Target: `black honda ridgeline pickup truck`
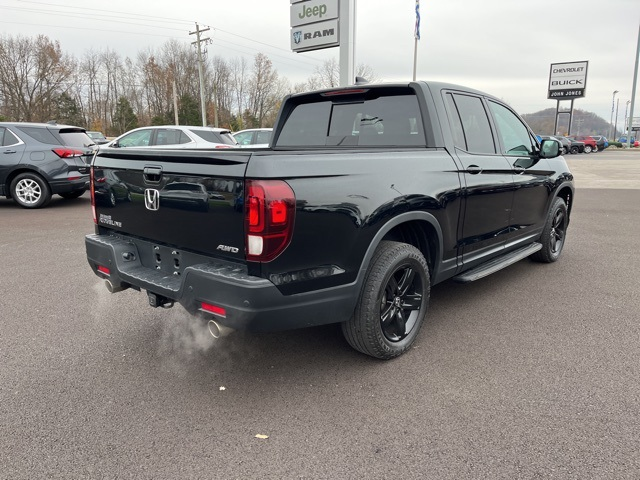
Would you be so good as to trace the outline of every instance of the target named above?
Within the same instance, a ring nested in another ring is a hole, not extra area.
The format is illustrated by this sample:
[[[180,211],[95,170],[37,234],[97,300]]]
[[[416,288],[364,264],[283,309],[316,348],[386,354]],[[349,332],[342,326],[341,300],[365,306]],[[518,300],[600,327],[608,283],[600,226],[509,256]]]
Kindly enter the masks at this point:
[[[360,85],[288,96],[284,99],[269,148],[250,150],[169,150],[101,148],[93,160],[91,185],[96,233],[85,237],[89,265],[113,293],[129,288],[146,291],[151,307],[171,306],[176,302],[208,324],[214,337],[228,329],[277,330],[340,322],[347,341],[358,351],[382,359],[396,357],[411,347],[427,314],[431,285],[450,279],[465,282],[479,279],[526,257],[545,263],[557,260],[564,245],[574,194],[573,178],[553,139],[540,142],[514,111],[498,99],[475,90],[444,83],[418,82],[386,85]]]

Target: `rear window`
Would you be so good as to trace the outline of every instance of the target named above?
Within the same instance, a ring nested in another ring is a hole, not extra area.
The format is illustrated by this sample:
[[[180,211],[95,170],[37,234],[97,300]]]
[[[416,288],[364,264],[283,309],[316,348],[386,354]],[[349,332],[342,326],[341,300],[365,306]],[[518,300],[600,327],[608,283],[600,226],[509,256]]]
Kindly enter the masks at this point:
[[[63,140],[65,146],[72,147],[86,147],[96,144],[84,131],[69,131],[61,130],[59,133]]]
[[[218,132],[203,130],[189,130],[194,134],[206,141],[213,143],[219,143],[234,146],[238,144],[238,143],[229,131]]]
[[[319,96],[314,103],[302,103],[293,107],[277,139],[276,146],[285,147],[319,147],[332,146],[337,147],[360,146],[427,146],[417,98],[409,89],[401,89],[403,94],[379,96],[374,88],[360,96],[352,95]]]

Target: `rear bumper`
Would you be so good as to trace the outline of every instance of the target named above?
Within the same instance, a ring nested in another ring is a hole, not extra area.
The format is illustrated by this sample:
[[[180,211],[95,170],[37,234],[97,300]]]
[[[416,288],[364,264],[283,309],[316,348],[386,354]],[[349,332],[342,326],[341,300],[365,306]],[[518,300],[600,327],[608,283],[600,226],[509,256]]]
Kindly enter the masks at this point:
[[[200,311],[202,302],[224,308],[224,316],[209,314],[220,323],[232,328],[262,331],[272,331],[298,328],[346,321],[352,315],[359,292],[356,285],[352,284],[293,295],[283,295],[274,284],[265,279],[248,275],[244,265],[192,254],[184,254],[190,257],[189,266],[175,274],[145,266],[141,256],[147,248],[150,252],[154,245],[148,242],[106,235],[86,235],[85,242],[88,262],[96,275],[109,280],[116,288],[132,286],[169,299],[181,304],[187,311],[194,314]],[[109,275],[98,270],[99,266],[109,268]]]
[[[67,193],[74,192],[80,190],[86,190],[90,187],[89,175],[82,175],[78,179],[72,180],[64,179],[66,180],[52,180],[50,183],[51,190],[53,194]]]

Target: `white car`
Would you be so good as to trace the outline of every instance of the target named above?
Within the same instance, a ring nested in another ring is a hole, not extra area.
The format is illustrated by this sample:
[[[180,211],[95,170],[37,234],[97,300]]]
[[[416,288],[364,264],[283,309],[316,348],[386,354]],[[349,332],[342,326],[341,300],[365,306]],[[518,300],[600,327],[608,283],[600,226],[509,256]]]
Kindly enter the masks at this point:
[[[151,126],[138,128],[125,133],[109,143],[107,147],[124,148],[172,148],[197,149],[220,148],[236,148],[238,144],[228,129],[197,126],[168,125],[170,126]]]
[[[239,131],[232,134],[241,147],[246,147],[261,148],[268,147],[271,137],[273,129],[271,128],[258,128],[256,129],[248,129]]]

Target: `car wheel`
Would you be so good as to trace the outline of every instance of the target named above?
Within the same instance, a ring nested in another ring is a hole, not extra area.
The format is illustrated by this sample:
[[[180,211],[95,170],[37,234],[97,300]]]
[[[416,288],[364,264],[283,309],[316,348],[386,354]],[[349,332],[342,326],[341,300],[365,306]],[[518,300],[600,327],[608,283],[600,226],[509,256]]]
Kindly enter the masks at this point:
[[[352,318],[342,324],[342,331],[349,344],[356,350],[379,359],[390,359],[400,355],[410,348],[416,338],[427,312],[430,290],[430,280],[428,267],[424,257],[418,249],[405,243],[383,241],[376,250],[369,268],[359,300]]]
[[[11,183],[10,188],[12,198],[20,206],[26,208],[40,208],[45,206],[51,199],[51,194],[50,189],[46,181],[41,177],[34,173],[23,173],[16,176]]]
[[[74,199],[78,198],[84,194],[86,190],[82,189],[84,190],[79,190],[71,192],[61,193],[59,194],[62,198],[67,199]]]
[[[569,153],[569,149],[567,147],[563,147],[562,149],[563,155],[567,155]]]
[[[584,153],[587,153],[588,154],[592,152],[592,147],[588,145],[585,145],[584,149]]]
[[[571,147],[570,152],[572,153],[570,154],[575,154],[579,153],[579,151],[578,147]]]
[[[596,145],[593,149],[592,151],[595,153],[597,153],[599,150],[598,146]]]
[[[566,204],[562,198],[556,198],[552,205],[547,217],[540,241],[543,248],[530,257],[535,261],[549,263],[555,262],[559,257],[562,251],[565,241],[568,224],[568,212]]]

